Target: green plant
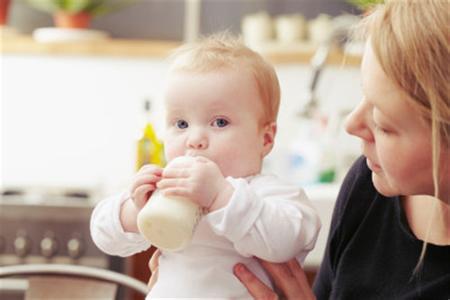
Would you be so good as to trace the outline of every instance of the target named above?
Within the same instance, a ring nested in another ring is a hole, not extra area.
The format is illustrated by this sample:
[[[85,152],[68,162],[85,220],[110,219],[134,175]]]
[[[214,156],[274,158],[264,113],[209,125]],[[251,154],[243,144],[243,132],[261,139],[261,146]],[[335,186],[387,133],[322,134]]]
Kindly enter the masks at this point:
[[[371,8],[373,6],[384,3],[384,0],[347,0],[347,2],[357,7],[362,10],[366,10]]]
[[[104,14],[120,9],[137,1],[138,0],[27,0],[28,3],[33,7],[39,10],[44,11],[49,13],[53,13],[61,11],[71,14],[75,14],[83,12],[95,16]]]

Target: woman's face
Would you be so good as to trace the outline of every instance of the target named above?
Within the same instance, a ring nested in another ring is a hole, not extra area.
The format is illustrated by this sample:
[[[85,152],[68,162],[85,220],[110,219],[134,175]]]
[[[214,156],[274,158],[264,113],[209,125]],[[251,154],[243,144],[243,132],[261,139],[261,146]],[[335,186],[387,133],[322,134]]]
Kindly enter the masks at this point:
[[[363,100],[350,115],[346,124],[347,132],[362,139],[363,152],[367,159],[367,165],[372,171],[372,179],[377,191],[386,196],[427,194],[432,196],[434,192],[432,176],[432,161],[431,128],[412,104],[407,94],[400,89],[397,85],[386,76],[376,58],[369,42],[364,55],[361,69],[362,75]]]

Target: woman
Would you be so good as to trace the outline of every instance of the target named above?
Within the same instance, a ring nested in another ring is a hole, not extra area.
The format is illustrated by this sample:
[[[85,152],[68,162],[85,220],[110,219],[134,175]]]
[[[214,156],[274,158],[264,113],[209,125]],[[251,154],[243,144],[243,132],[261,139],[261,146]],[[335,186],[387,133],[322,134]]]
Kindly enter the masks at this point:
[[[363,23],[368,39],[361,69],[364,99],[347,119],[346,130],[362,140],[363,157],[356,162],[346,177],[337,200],[324,259],[314,285],[314,294],[320,299],[450,299],[450,106],[449,101],[450,63],[450,38],[449,23],[450,2],[441,0],[402,1],[398,0],[389,2],[375,10]],[[284,264],[273,264],[261,262],[287,299],[305,299],[314,298],[303,272],[295,260]],[[242,265],[236,265],[234,272],[255,298],[276,298],[276,294],[262,284]]]
[[[348,173],[337,200],[324,259],[314,285],[314,295],[309,287],[304,273],[295,260],[284,264],[273,264],[261,261],[283,295],[289,299],[313,299],[315,294],[319,299],[450,299],[450,108],[449,97],[450,67],[450,33],[448,29],[450,17],[450,2],[443,0],[397,1],[388,2],[375,10],[363,23],[369,37],[362,63],[363,90],[364,98],[347,120],[347,132],[362,139],[364,157],[360,158]],[[243,265],[236,265],[234,271],[255,298],[276,299],[276,294],[265,286]]]

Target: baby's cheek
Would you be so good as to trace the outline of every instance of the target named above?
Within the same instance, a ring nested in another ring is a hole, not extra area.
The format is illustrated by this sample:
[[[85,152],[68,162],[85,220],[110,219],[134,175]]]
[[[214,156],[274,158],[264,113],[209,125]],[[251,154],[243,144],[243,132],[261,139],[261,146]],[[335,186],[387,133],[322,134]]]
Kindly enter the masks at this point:
[[[182,148],[178,147],[176,147],[172,144],[164,144],[164,149],[166,161],[170,161],[176,157],[184,155],[184,152]]]
[[[225,153],[216,161],[222,173],[225,177],[229,176],[236,177],[245,177],[260,172],[261,159],[255,154],[249,155],[245,155],[245,153],[239,152],[235,152],[231,153]]]

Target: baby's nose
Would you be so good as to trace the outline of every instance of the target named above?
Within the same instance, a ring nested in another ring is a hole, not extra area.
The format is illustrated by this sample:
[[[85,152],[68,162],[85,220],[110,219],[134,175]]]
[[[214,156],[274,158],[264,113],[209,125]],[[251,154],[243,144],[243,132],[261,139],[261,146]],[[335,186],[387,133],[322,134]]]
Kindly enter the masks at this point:
[[[208,146],[208,140],[206,134],[203,133],[199,131],[198,131],[191,133],[189,136],[187,143],[188,148],[195,149],[206,149]]]

